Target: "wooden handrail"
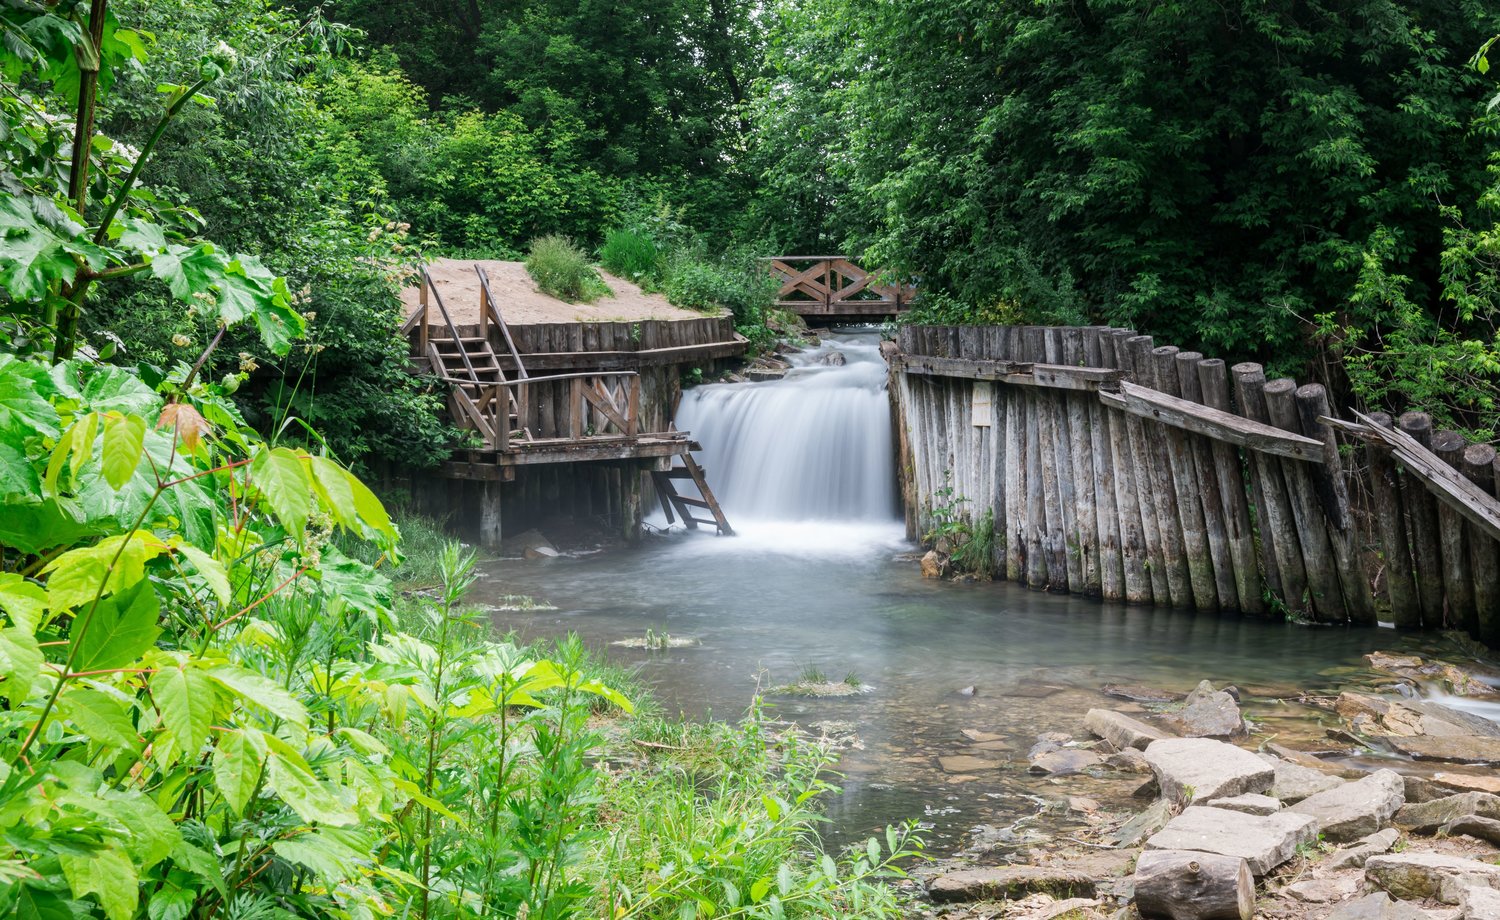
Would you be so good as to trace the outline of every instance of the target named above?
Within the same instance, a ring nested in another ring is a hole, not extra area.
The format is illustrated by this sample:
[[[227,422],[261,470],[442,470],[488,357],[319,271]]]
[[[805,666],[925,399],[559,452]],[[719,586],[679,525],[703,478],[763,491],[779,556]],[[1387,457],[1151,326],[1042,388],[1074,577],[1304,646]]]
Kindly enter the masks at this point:
[[[463,382],[468,383],[476,383],[480,382],[476,371],[463,344],[462,339],[450,315],[440,294],[433,283],[425,267],[421,270],[425,288],[430,288],[431,292],[437,303],[439,310],[466,369],[469,373],[471,379]],[[424,323],[423,329],[427,328]]]
[[[529,376],[522,361],[507,324],[500,313],[498,305],[490,290],[487,274],[480,264],[474,266],[482,287],[485,311],[499,327],[521,379]]]
[[[478,381],[481,387],[493,386],[514,387],[529,384],[541,384],[553,381],[592,377],[639,377],[639,372],[623,370],[619,371],[589,371],[513,380],[497,381]],[[476,381],[449,377],[441,375],[435,375],[438,379],[452,384],[473,385]]]

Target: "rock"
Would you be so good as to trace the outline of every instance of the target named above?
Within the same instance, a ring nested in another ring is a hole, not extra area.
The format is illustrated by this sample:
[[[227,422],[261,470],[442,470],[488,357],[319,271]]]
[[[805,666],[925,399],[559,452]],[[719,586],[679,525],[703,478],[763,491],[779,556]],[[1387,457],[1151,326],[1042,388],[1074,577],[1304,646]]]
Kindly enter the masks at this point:
[[[1346,781],[1338,777],[1293,763],[1281,762],[1275,766],[1273,783],[1269,794],[1286,805],[1294,804],[1309,797],[1344,785]]]
[[[1213,800],[1214,807],[1255,815],[1267,815],[1281,810],[1282,806],[1278,800],[1269,796],[1251,793],[1243,795]]]
[[[997,761],[969,755],[954,755],[952,756],[942,756],[938,758],[939,765],[944,772],[951,774],[959,774],[979,772],[998,769],[1001,767],[1001,763]]]
[[[942,556],[935,550],[929,550],[920,560],[922,578],[941,578],[947,569],[947,559]]]
[[[1141,751],[1134,748],[1127,748],[1105,757],[1105,765],[1122,772],[1141,774],[1152,772],[1150,765]]]
[[[1465,835],[1500,845],[1500,821],[1484,817],[1466,816],[1447,823],[1442,826],[1440,833],[1444,836]]]
[[[1091,898],[1070,898],[1056,901],[1037,910],[1022,915],[1016,920],[1052,920],[1076,912],[1084,912],[1101,904],[1099,900]]]
[[[1460,893],[1459,904],[1464,920],[1500,920],[1500,892],[1493,888],[1481,886],[1468,886]]]
[[[968,685],[955,691],[957,695],[968,697],[972,697],[977,695],[977,687],[974,685]]]
[[[1327,903],[1340,900],[1349,893],[1349,886],[1343,885],[1332,879],[1305,879],[1289,885],[1283,890],[1288,895],[1297,900],[1309,903]]]
[[[823,356],[819,359],[819,363],[828,366],[842,366],[846,364],[846,357],[842,352],[834,351]]]
[[[960,732],[963,736],[972,742],[979,743],[986,743],[1004,740],[1005,736],[1000,734],[982,731],[975,729],[964,729]]]
[[[1403,754],[1422,761],[1445,761],[1454,764],[1493,764],[1500,761],[1500,738],[1483,738],[1476,735],[1389,735],[1384,739]]]
[[[1359,899],[1341,904],[1327,916],[1326,920],[1428,920],[1427,914],[1420,909],[1400,901],[1393,901],[1390,896],[1384,892],[1375,892]]]
[[[1114,711],[1096,708],[1088,711],[1085,717],[1085,725],[1089,732],[1107,741],[1120,751],[1131,748],[1143,750],[1152,742],[1170,737],[1168,733],[1126,715]]]
[[[1399,831],[1394,828],[1387,828],[1332,853],[1325,864],[1331,869],[1362,868],[1370,857],[1388,852],[1395,844],[1399,838]]]
[[[1250,793],[1263,793],[1270,790],[1275,773],[1272,767],[1250,752],[1223,742],[1198,738],[1157,740],[1148,746],[1145,755],[1159,783],[1162,795],[1176,803],[1186,805]]]
[[[1342,770],[1339,766],[1322,761],[1315,755],[1272,742],[1265,744],[1265,751],[1274,757],[1305,768],[1327,773],[1337,773]]]
[[[1260,877],[1292,857],[1299,846],[1315,842],[1317,834],[1316,820],[1310,816],[1283,812],[1262,816],[1249,815],[1214,807],[1191,806],[1146,842],[1146,849],[1193,850],[1245,858],[1254,876]]]
[[[1244,858],[1222,856],[1199,852],[1158,850],[1141,853],[1133,876],[1135,905],[1142,917],[1175,920],[1250,920],[1254,914],[1255,888],[1251,872]]]
[[[1067,806],[1069,811],[1085,814],[1092,814],[1098,812],[1100,808],[1100,804],[1096,800],[1083,796],[1069,796],[1067,800]]]
[[[1029,772],[1036,774],[1045,774],[1061,776],[1075,774],[1102,763],[1102,758],[1094,752],[1075,748],[1062,748],[1039,754],[1030,760]]]
[[[1194,738],[1224,738],[1243,737],[1248,733],[1235,698],[1225,691],[1216,691],[1208,681],[1203,681],[1188,695],[1184,709],[1165,717],[1165,721],[1181,735]]]
[[[1367,882],[1388,892],[1398,899],[1407,900],[1436,899],[1446,904],[1457,904],[1465,888],[1471,886],[1500,888],[1500,866],[1462,857],[1428,852],[1408,852],[1373,856],[1365,863],[1365,875]]]
[[[1134,702],[1151,703],[1169,703],[1181,701],[1186,698],[1184,694],[1151,687],[1131,685],[1106,684],[1100,689],[1105,695]]]
[[[1420,833],[1431,833],[1448,823],[1464,817],[1475,816],[1500,820],[1500,796],[1479,792],[1471,792],[1451,796],[1424,803],[1406,805],[1396,812],[1393,820],[1397,826]]]
[[[1064,867],[1007,866],[1003,867],[963,870],[944,874],[932,880],[928,886],[928,893],[932,900],[942,903],[996,899],[1013,899],[1027,894],[1042,893],[1061,898],[1092,897],[1095,892],[1095,883],[1089,875]]]
[[[1438,772],[1429,777],[1431,782],[1437,785],[1457,792],[1480,791],[1500,795],[1500,776],[1492,775],[1483,775],[1449,772]]]
[[[524,552],[524,558],[529,559],[557,558],[562,555],[559,550],[552,547],[542,546],[527,548]]]
[[[1131,818],[1112,834],[1107,839],[1117,847],[1122,848],[1132,847],[1161,830],[1173,818],[1173,806],[1165,800],[1158,800],[1142,812]]]
[[[1364,656],[1373,669],[1416,681],[1427,681],[1438,680],[1446,683],[1451,691],[1457,695],[1484,694],[1491,692],[1489,687],[1459,667],[1441,661],[1427,661],[1415,656],[1396,656],[1378,652]]]
[[[501,554],[511,556],[518,554],[528,559],[533,559],[555,557],[560,555],[554,544],[540,532],[533,529],[503,540],[500,549]]]
[[[1329,841],[1343,843],[1363,838],[1387,826],[1391,818],[1404,804],[1404,784],[1401,776],[1392,770],[1382,769],[1361,779],[1311,796],[1291,806],[1288,810],[1294,813],[1311,815],[1318,821],[1320,833]]]
[[[1360,716],[1367,716],[1377,721],[1389,711],[1390,703],[1377,697],[1351,692],[1341,692],[1334,704],[1334,710],[1340,717],[1351,721]]]
[[[1430,700],[1416,700],[1401,704],[1406,708],[1420,713],[1425,721],[1436,720],[1455,727],[1464,733],[1491,738],[1500,738],[1500,724],[1484,717]]]

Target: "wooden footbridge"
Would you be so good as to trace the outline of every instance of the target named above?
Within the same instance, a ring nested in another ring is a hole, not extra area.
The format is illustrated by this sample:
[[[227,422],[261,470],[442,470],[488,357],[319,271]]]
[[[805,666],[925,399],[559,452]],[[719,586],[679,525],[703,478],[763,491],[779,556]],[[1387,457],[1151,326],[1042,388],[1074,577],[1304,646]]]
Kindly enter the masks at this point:
[[[781,282],[777,295],[777,306],[795,312],[805,318],[828,322],[868,322],[896,317],[907,309],[918,291],[914,285],[885,277],[885,272],[864,270],[846,256],[777,256],[765,260],[772,275]]]
[[[691,452],[699,448],[688,432],[676,430],[670,420],[682,364],[694,365],[744,351],[746,341],[733,331],[732,320],[648,321],[629,323],[547,323],[513,327],[506,322],[483,267],[476,264],[480,300],[477,324],[460,325],[425,268],[421,272],[418,304],[400,331],[411,344],[412,372],[432,376],[447,387],[447,406],[454,425],[472,439],[440,467],[448,479],[480,483],[479,529],[484,543],[498,543],[501,533],[502,484],[516,483],[519,471],[574,464],[606,468],[603,484],[568,482],[568,476],[542,475],[522,492],[521,501],[545,512],[550,492],[563,504],[608,507],[612,516],[623,518],[627,536],[639,525],[642,476],[648,472],[670,524],[674,508],[689,528],[711,523],[721,535],[733,533]],[[706,508],[712,519],[695,517],[688,507]],[[691,483],[698,495],[680,493],[677,483]],[[582,493],[563,502],[562,492]]]

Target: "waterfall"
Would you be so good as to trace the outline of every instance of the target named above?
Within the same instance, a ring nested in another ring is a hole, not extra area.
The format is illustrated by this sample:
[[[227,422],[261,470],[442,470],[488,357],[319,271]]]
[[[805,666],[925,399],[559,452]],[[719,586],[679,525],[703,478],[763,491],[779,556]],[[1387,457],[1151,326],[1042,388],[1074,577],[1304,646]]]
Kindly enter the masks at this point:
[[[794,368],[782,380],[741,384],[712,384],[685,392],[675,423],[703,445],[699,458],[708,471],[709,482],[730,520],[890,522],[898,513],[886,366],[880,354],[877,335],[826,335],[821,346],[788,357]],[[833,354],[842,355],[844,364],[827,364]]]

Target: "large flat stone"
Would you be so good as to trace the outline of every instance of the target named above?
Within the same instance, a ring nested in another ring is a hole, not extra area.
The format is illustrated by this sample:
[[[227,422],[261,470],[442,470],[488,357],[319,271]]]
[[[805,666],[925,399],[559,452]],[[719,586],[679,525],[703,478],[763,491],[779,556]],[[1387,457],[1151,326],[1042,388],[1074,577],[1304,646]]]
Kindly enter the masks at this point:
[[[1298,764],[1283,761],[1276,764],[1275,773],[1270,795],[1278,799],[1285,805],[1294,804],[1308,797],[1343,785],[1346,781],[1337,776]]]
[[[1428,852],[1408,852],[1373,856],[1365,863],[1365,874],[1367,882],[1402,900],[1436,899],[1446,904],[1457,904],[1465,888],[1470,886],[1500,888],[1500,866],[1462,857]]]
[[[1095,882],[1088,874],[1064,867],[1008,866],[1004,867],[964,870],[948,873],[933,879],[928,886],[928,895],[936,902],[954,902],[999,899],[1014,899],[1028,894],[1043,893],[1057,898],[1092,897],[1095,892]]]
[[[1500,795],[1500,775],[1486,775],[1445,771],[1435,773],[1429,778],[1432,783],[1454,792],[1480,791]]]
[[[1397,826],[1420,833],[1432,833],[1450,822],[1461,818],[1474,816],[1500,820],[1500,796],[1481,792],[1468,792],[1420,803],[1404,805],[1394,816],[1393,821]]]
[[[1384,740],[1397,750],[1418,760],[1429,760],[1465,764],[1500,763],[1500,739],[1459,734],[1461,735],[1437,735],[1387,736]]]
[[[1464,920],[1500,920],[1500,891],[1489,887],[1469,886],[1460,895],[1459,904]]]
[[[1387,828],[1358,841],[1353,845],[1342,848],[1329,856],[1326,865],[1331,869],[1362,868],[1370,857],[1389,852],[1399,839],[1399,831],[1394,828]]]
[[[1282,810],[1282,804],[1275,798],[1261,794],[1249,793],[1243,795],[1213,800],[1214,807],[1256,815],[1267,815]]]
[[[1389,894],[1380,891],[1341,904],[1328,914],[1326,920],[1428,920],[1428,915],[1421,909],[1401,901],[1394,901]]]
[[[1444,836],[1452,836],[1465,835],[1496,844],[1500,844],[1500,821],[1488,818],[1473,816],[1466,816],[1455,820],[1443,825],[1440,832]]]
[[[1254,754],[1233,745],[1209,739],[1184,739],[1157,740],[1147,747],[1145,754],[1158,780],[1162,796],[1176,803],[1185,805],[1206,803],[1216,799],[1252,793],[1265,793],[1271,788],[1275,773],[1273,768]]]
[[[1318,822],[1320,833],[1334,843],[1345,843],[1368,836],[1386,827],[1392,817],[1404,803],[1404,781],[1394,770],[1383,769],[1361,779],[1313,795],[1291,806],[1287,811],[1313,816]]]
[[[1085,717],[1085,727],[1093,734],[1106,740],[1118,750],[1133,748],[1143,750],[1153,742],[1172,736],[1168,733],[1124,714],[1110,710],[1096,709],[1089,710]]]
[[[1294,855],[1298,846],[1313,843],[1317,835],[1316,820],[1310,816],[1281,812],[1261,817],[1202,805],[1188,808],[1147,841],[1146,849],[1191,850],[1245,858],[1255,876],[1262,876]]]

